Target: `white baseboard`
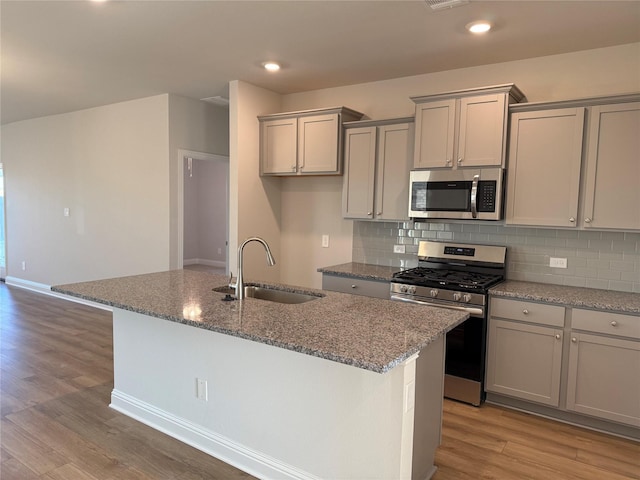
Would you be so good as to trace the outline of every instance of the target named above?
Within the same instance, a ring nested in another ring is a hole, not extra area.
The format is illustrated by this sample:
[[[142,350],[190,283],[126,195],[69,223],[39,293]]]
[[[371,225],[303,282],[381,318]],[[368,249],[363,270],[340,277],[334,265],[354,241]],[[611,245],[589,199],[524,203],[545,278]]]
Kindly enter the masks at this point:
[[[191,259],[184,259],[182,264],[186,266],[191,265],[202,265],[214,267],[219,268],[226,268],[226,262],[222,261],[211,260],[196,258]]]
[[[237,443],[230,439],[219,434],[203,428],[193,423],[169,413],[115,389],[112,391],[110,407],[117,411],[210,455],[245,472],[262,479],[295,480],[322,480],[317,477],[271,457]]]
[[[76,297],[65,295],[51,290],[51,286],[49,285],[22,279],[13,276],[9,276],[4,280],[7,285],[16,287],[32,291],[38,293],[66,300],[104,310],[109,311],[113,311],[113,308],[107,305],[102,304]]]

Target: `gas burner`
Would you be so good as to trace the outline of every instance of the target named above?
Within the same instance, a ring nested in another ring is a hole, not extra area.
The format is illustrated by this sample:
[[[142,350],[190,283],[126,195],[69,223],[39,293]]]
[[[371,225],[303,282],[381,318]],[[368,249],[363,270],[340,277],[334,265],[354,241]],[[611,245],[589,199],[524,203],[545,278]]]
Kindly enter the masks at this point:
[[[394,282],[423,286],[445,286],[453,288],[472,289],[485,289],[502,280],[503,276],[496,274],[489,274],[465,271],[419,267],[399,272],[394,275]]]

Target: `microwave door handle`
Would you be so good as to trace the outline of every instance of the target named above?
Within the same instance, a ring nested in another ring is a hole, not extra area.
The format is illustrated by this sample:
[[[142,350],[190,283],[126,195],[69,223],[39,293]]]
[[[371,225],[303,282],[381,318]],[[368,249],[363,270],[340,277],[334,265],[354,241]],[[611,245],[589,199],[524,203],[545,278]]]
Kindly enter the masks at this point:
[[[479,178],[479,175],[474,175],[472,184],[471,195],[471,208],[472,218],[477,218],[477,194]]]

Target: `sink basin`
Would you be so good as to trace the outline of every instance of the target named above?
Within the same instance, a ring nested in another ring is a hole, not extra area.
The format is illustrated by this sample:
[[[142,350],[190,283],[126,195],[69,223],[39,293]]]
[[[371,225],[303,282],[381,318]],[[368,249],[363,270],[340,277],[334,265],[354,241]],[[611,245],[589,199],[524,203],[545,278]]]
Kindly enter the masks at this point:
[[[257,286],[249,285],[245,285],[245,297],[253,298],[257,299],[286,304],[298,304],[303,303],[321,298],[323,296],[305,293],[293,292],[275,288]],[[235,295],[235,289],[226,286],[215,288],[212,291],[231,295]]]

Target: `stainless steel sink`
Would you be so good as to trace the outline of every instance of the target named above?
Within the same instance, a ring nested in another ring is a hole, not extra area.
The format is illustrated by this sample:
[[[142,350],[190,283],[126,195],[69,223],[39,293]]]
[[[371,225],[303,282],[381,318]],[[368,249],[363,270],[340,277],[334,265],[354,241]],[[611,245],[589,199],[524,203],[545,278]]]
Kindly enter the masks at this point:
[[[322,298],[322,295],[308,294],[307,293],[293,292],[275,288],[257,286],[249,285],[245,285],[244,292],[245,297],[253,298],[257,299],[286,304],[299,304]],[[235,289],[226,286],[215,288],[212,290],[219,293],[224,293],[233,296],[235,295]]]

